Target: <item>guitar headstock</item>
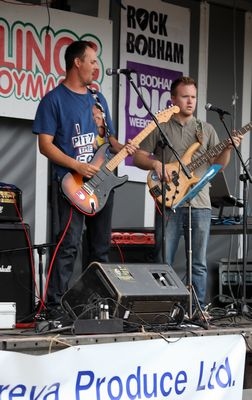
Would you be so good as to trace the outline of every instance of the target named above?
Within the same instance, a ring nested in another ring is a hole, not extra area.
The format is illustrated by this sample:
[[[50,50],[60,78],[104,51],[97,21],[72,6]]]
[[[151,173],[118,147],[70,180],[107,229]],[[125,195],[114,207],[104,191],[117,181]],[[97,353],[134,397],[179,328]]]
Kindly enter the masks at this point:
[[[170,106],[169,108],[159,112],[156,114],[156,118],[157,118],[159,123],[166,122],[168,122],[172,115],[176,113],[179,113],[180,109],[179,107],[175,105],[176,106]]]

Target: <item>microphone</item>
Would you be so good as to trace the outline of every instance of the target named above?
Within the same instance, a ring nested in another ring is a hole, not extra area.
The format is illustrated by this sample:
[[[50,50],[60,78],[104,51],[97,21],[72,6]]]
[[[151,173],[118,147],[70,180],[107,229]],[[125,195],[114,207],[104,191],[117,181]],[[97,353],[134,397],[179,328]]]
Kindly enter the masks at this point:
[[[137,72],[133,69],[118,69],[108,68],[106,69],[106,73],[109,77],[110,76],[118,74],[122,74],[129,75],[132,73]]]
[[[220,114],[221,115],[232,115],[229,112],[222,110],[216,107],[209,103],[205,105],[205,109],[208,111],[214,111]]]

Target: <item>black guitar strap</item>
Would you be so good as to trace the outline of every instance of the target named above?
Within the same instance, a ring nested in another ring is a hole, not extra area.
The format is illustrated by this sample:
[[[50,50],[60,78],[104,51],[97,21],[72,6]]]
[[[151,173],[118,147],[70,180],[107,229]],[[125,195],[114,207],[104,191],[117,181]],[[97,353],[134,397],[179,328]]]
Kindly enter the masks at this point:
[[[202,122],[198,119],[196,119],[196,136],[198,141],[202,146],[203,142],[203,129]]]
[[[92,88],[88,87],[88,89],[92,95],[95,100],[95,104],[97,108],[101,111],[103,119],[105,132],[105,135],[108,139],[110,135],[110,132],[107,123],[106,118],[106,114],[102,105],[100,101],[96,90]]]

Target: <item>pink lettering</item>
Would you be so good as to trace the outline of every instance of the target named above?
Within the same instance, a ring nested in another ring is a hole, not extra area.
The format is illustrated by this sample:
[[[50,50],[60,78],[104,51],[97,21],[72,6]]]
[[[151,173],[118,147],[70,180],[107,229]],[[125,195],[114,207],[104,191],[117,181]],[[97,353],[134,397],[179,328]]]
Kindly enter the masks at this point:
[[[20,74],[16,71],[14,69],[13,73],[13,77],[16,84],[16,93],[17,97],[21,97],[22,95],[22,84],[26,77],[26,75],[25,71],[21,72]]]
[[[33,99],[38,98],[42,98],[44,95],[43,84],[44,86],[43,78],[41,74],[37,75],[36,79],[34,81],[34,78],[30,73],[27,77],[27,82],[25,92],[25,97],[32,97]]]
[[[58,75],[64,75],[65,73],[65,67],[62,67],[61,64],[61,59],[62,55],[61,53],[62,49],[65,45],[66,48],[73,40],[69,37],[61,37],[56,43],[54,47],[53,61],[54,63],[55,69]]]
[[[5,51],[8,47],[7,45],[5,48],[5,33],[4,26],[3,28],[0,24],[0,63],[1,67],[13,68],[14,67],[14,63],[10,62],[7,62],[5,59]]]
[[[44,53],[43,55],[39,47],[38,42],[34,37],[31,31],[29,31],[26,38],[27,42],[26,53],[26,69],[32,71],[34,68],[34,64],[35,58],[36,58],[41,66],[42,69],[45,74],[49,74],[51,71],[51,36],[49,35],[45,35]]]
[[[0,94],[5,95],[7,95],[13,91],[13,87],[12,78],[10,71],[3,69],[4,70],[0,70],[0,83],[1,81],[0,90]]]

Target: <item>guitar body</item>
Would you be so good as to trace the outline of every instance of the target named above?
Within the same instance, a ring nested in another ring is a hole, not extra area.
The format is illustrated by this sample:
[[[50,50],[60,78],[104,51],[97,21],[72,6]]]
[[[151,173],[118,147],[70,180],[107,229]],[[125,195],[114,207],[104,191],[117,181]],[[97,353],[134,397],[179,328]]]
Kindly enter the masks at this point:
[[[182,162],[191,173],[191,177],[189,180],[181,169],[179,162],[170,163],[166,164],[167,168],[172,172],[172,177],[170,181],[165,184],[166,188],[165,197],[165,205],[168,207],[172,207],[182,200],[192,185],[196,184],[200,179],[191,172],[196,169],[204,163],[218,156],[226,147],[230,145],[229,137],[208,150],[199,157],[191,162],[192,157],[195,151],[200,147],[200,143],[197,142],[191,145],[189,149],[185,153],[181,159]],[[147,177],[147,183],[150,189],[150,194],[162,205],[162,185],[155,171],[150,171]],[[252,130],[252,121],[233,133],[233,136],[244,135],[247,131]]]
[[[128,176],[118,177],[112,172],[106,168],[106,151],[110,144],[103,144],[97,151],[91,162],[94,165],[100,168],[100,171],[94,175],[91,179],[85,181],[81,175],[77,173],[68,173],[62,178],[61,187],[63,193],[66,197],[78,210],[87,215],[93,216],[104,207],[110,193],[113,188],[120,186],[128,180]]]
[[[197,183],[201,179],[192,173],[191,172],[191,177],[189,180],[182,170],[178,161],[166,164],[172,172],[173,177],[170,181],[166,183],[165,202],[166,207],[171,207],[181,200],[185,195],[191,186]],[[149,187],[151,195],[162,205],[162,183],[158,178],[155,171],[151,170],[148,174],[147,179],[147,183]],[[200,146],[200,143],[196,142],[190,146],[181,159],[182,163],[185,165],[189,164],[194,153]]]
[[[108,162],[106,154],[109,144],[103,144],[97,151],[92,159],[91,163],[101,169],[89,180],[84,180],[82,176],[76,173],[67,173],[63,178],[61,184],[62,191],[68,201],[84,214],[92,216],[101,210],[104,206],[112,189],[122,185],[128,180],[128,176],[116,177],[113,172],[120,162],[129,155],[125,146],[113,157]],[[137,146],[145,138],[149,135],[156,126],[154,121],[146,125],[146,127],[132,140],[132,144]],[[157,114],[157,119],[159,123],[166,122],[170,119],[173,114],[179,112],[179,106],[174,106]]]

